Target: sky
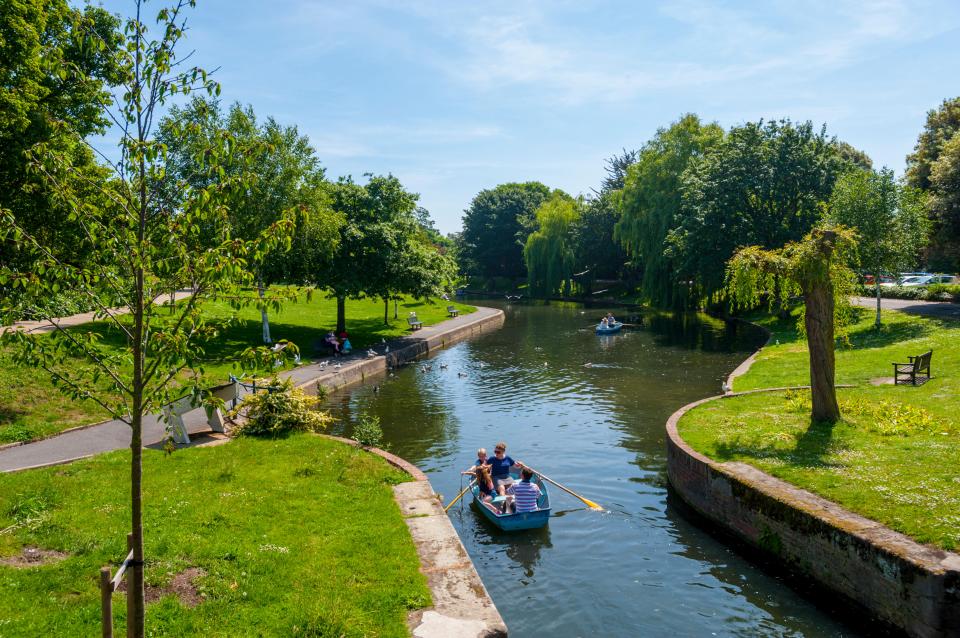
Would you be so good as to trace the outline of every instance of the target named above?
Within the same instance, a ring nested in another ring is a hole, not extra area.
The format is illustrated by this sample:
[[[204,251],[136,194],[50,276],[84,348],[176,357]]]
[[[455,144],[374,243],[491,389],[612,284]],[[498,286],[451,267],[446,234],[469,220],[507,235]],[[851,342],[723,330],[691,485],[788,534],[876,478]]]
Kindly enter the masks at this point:
[[[760,119],[810,120],[871,155],[875,167],[888,166],[900,174],[929,110],[960,93],[960,3],[956,0],[773,0],[729,2],[714,0],[627,1],[573,0],[458,1],[454,0],[198,0],[188,19],[189,32],[184,50],[196,49],[195,62],[216,74],[225,101],[252,105],[258,116],[296,127],[310,139],[329,177],[392,173],[416,193],[443,233],[460,231],[463,211],[479,191],[506,182],[537,180],[573,194],[590,192],[603,179],[605,160],[623,149],[639,148],[660,129],[689,111],[726,127]],[[128,0],[108,0],[102,3],[108,10],[128,16],[134,5]],[[164,4],[150,1],[146,8],[153,14]]]

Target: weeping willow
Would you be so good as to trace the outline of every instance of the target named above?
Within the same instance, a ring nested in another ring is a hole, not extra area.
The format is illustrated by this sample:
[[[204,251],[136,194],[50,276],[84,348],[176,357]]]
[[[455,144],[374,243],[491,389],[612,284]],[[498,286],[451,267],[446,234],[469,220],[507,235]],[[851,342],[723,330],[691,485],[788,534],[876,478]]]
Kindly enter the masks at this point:
[[[571,280],[575,265],[575,256],[571,234],[572,227],[580,216],[581,202],[563,194],[556,194],[537,209],[536,214],[538,229],[529,236],[524,247],[524,257],[527,268],[530,293],[535,296],[548,297],[560,292],[565,295],[570,293]]]

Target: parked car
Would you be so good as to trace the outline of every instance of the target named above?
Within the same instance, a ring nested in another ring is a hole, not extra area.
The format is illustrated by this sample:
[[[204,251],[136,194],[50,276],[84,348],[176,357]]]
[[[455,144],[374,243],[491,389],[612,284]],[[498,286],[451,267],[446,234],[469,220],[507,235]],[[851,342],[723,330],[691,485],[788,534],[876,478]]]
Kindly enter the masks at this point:
[[[933,284],[952,284],[957,283],[957,279],[954,275],[937,274],[911,277],[904,280],[901,286],[906,287],[916,287],[927,286]]]

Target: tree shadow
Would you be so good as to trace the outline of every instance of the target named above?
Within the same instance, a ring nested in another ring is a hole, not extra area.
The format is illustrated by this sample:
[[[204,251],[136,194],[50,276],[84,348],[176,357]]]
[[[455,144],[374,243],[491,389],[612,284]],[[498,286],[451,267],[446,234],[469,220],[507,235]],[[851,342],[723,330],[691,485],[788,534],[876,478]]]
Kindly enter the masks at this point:
[[[26,415],[28,411],[8,405],[0,405],[0,426],[8,425],[14,423],[21,417]]]
[[[811,420],[810,425],[802,432],[797,435],[795,444],[792,449],[776,445],[776,442],[770,441],[757,442],[752,440],[746,443],[741,437],[737,437],[732,441],[719,443],[716,448],[716,460],[729,461],[750,457],[761,459],[777,459],[789,466],[801,468],[840,468],[844,465],[828,461],[826,458],[830,453],[838,451],[837,443],[833,439],[833,432],[837,422],[817,421]]]

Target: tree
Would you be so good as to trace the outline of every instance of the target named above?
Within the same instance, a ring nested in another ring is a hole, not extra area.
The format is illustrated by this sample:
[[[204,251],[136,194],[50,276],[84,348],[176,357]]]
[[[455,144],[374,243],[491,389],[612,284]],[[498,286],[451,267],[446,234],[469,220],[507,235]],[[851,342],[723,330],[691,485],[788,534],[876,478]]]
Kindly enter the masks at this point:
[[[671,250],[675,251],[677,270],[694,282],[694,292],[702,301],[714,298],[724,287],[724,266],[739,246],[755,244],[772,250],[804,237],[822,215],[822,203],[828,200],[838,175],[851,167],[837,153],[836,140],[827,137],[825,130],[815,131],[811,123],[795,124],[785,121],[750,123],[731,129],[724,139],[690,164],[682,178],[683,211],[678,227],[670,232]]]
[[[308,139],[300,134],[295,126],[283,126],[271,117],[259,124],[252,107],[234,103],[225,114],[217,101],[197,96],[185,107],[172,107],[169,115],[161,121],[158,137],[169,149],[164,177],[164,191],[169,200],[168,205],[175,209],[182,184],[200,186],[220,177],[209,175],[203,168],[202,152],[210,139],[224,131],[248,150],[249,156],[224,165],[225,173],[231,175],[246,171],[255,176],[248,191],[240,194],[229,206],[229,221],[234,235],[242,239],[250,240],[279,219],[295,211],[302,227],[305,217],[313,217],[311,239],[314,252],[331,251],[336,240],[337,219],[319,193],[325,192],[324,172]],[[283,281],[289,253],[274,253],[258,263],[249,264],[256,281],[264,343],[271,343],[266,290],[272,283]],[[196,123],[192,139],[175,139],[175,132],[184,129],[188,123]]]
[[[937,160],[932,164],[930,178],[930,211],[937,238],[937,256],[946,269],[953,270],[960,268],[960,129],[951,139],[944,144]]]
[[[30,151],[31,164],[83,232],[75,241],[88,257],[77,264],[63,259],[5,209],[0,216],[0,238],[14,242],[37,264],[31,273],[5,267],[0,272],[0,284],[6,283],[32,297],[51,295],[68,286],[86,295],[125,342],[120,356],[101,345],[95,334],[83,329],[59,329],[47,337],[11,331],[3,338],[15,346],[19,362],[45,369],[59,388],[75,399],[90,399],[131,428],[131,523],[133,559],[128,570],[128,636],[144,636],[144,551],[142,483],[142,424],[144,415],[155,413],[181,392],[172,386],[183,370],[193,371],[190,383],[194,397],[204,395],[197,370],[203,354],[202,341],[217,331],[201,312],[203,303],[214,296],[231,295],[237,283],[250,280],[245,264],[288,240],[293,222],[282,219],[249,242],[231,236],[225,205],[249,186],[249,174],[219,181],[200,189],[189,189],[176,212],[156,206],[166,148],[153,137],[155,116],[170,97],[200,89],[214,94],[219,88],[200,68],[186,66],[177,48],[185,33],[184,9],[190,3],[184,0],[158,13],[156,39],[141,15],[144,2],[136,1],[136,15],[125,22],[125,40],[117,59],[124,99],[109,115],[118,125],[119,159],[111,165],[112,179],[98,185],[101,198],[91,201],[71,186],[80,171],[57,144],[39,144]],[[164,292],[192,284],[194,293],[171,317],[160,317],[153,300]],[[206,171],[218,175],[221,159],[244,151],[233,146],[228,136],[221,136],[207,150]],[[82,45],[106,55],[110,49],[95,30],[85,30]],[[100,300],[105,294],[117,299],[130,310],[125,317],[115,315]],[[250,349],[247,357],[272,360],[270,351]],[[84,81],[82,69],[67,67],[66,77]]]
[[[827,217],[832,223],[852,228],[857,232],[859,260],[867,272],[873,275],[877,305],[875,325],[878,329],[881,324],[881,309],[880,278],[882,274],[897,273],[911,267],[927,239],[928,226],[924,196],[920,191],[897,183],[891,170],[884,168],[880,172],[856,170],[844,174],[837,182],[832,193]]]
[[[489,278],[494,277],[521,278],[526,275],[523,257],[523,248],[529,235],[535,228],[535,212],[551,195],[550,188],[539,182],[501,184],[493,189],[483,190],[474,197],[463,218],[462,247],[462,267],[465,272]]]
[[[666,129],[661,129],[640,151],[636,162],[628,170],[620,203],[622,218],[616,225],[615,236],[626,249],[627,253],[638,261],[642,272],[641,288],[644,296],[655,305],[663,307],[681,307],[687,302],[688,287],[685,282],[690,276],[682,276],[678,270],[678,261],[667,241],[671,233],[680,225],[682,213],[682,178],[690,162],[721,142],[724,133],[718,124],[703,124],[695,114],[686,114]]]
[[[835,387],[835,335],[837,327],[845,324],[852,285],[852,271],[845,265],[856,245],[854,232],[841,226],[822,226],[814,229],[799,242],[792,242],[780,249],[766,250],[759,246],[742,248],[731,258],[726,267],[726,292],[736,307],[753,307],[759,303],[761,295],[784,304],[794,294],[801,293],[804,301],[803,328],[806,335],[809,353],[813,421],[834,423],[841,417]]]
[[[83,233],[69,218],[68,212],[45,181],[30,169],[29,150],[39,144],[57,150],[62,160],[70,165],[71,187],[93,193],[107,175],[94,161],[94,151],[80,141],[87,136],[103,132],[109,122],[100,106],[111,102],[109,87],[119,81],[119,70],[114,59],[121,39],[116,18],[100,7],[71,8],[66,0],[5,0],[0,6],[0,207],[14,212],[20,225],[60,255],[76,255],[74,238]],[[0,263],[29,270],[29,265],[12,242],[0,244]],[[84,39],[93,33],[101,47],[86,46]]]
[[[560,291],[564,294],[570,294],[570,282],[574,271],[575,257],[571,232],[581,213],[582,201],[576,200],[565,194],[555,193],[552,197],[541,205],[536,212],[537,229],[527,239],[524,249],[524,256],[528,273],[531,294],[548,297]]]
[[[934,164],[939,158],[945,144],[960,131],[960,96],[952,99],[945,99],[939,108],[928,111],[924,129],[920,134],[913,153],[907,156],[907,169],[906,173],[907,183],[916,188],[926,190],[930,189],[930,181]]]
[[[343,220],[336,249],[328,258],[313,258],[316,267],[312,279],[320,286],[328,288],[337,302],[337,333],[346,330],[345,303],[347,298],[379,297],[387,301],[391,295],[402,292],[416,293],[430,288],[427,280],[419,281],[415,272],[426,277],[422,258],[427,258],[423,243],[417,244],[416,239],[421,231],[415,213],[418,195],[407,191],[395,176],[371,176],[365,186],[354,183],[350,177],[343,178],[331,186],[331,207]]]
[[[622,276],[628,257],[621,244],[614,239],[614,231],[621,217],[619,201],[621,191],[607,191],[586,201],[571,229],[572,241],[574,249],[576,270],[585,273],[577,277],[579,281],[589,282],[595,279],[614,279]]]
[[[641,152],[637,150],[628,150],[624,148],[620,154],[612,156],[606,160],[605,170],[607,174],[602,182],[600,191],[593,191],[598,195],[620,190],[624,188],[627,174],[630,167],[638,161]]]

